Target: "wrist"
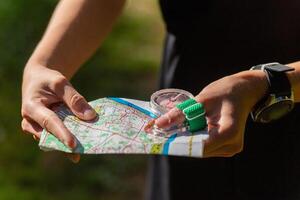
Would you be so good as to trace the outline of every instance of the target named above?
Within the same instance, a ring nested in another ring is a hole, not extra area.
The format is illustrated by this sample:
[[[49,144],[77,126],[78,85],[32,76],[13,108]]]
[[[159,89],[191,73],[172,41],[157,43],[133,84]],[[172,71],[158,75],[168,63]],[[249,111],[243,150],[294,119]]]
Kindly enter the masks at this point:
[[[243,71],[236,74],[234,75],[245,82],[246,87],[244,88],[246,93],[248,93],[248,95],[246,95],[251,106],[253,106],[260,100],[265,96],[268,91],[269,87],[269,84],[265,72],[264,72],[260,70],[251,70],[247,71]]]
[[[300,86],[300,69],[299,71],[300,62],[297,62],[289,64],[286,65],[295,69],[295,71],[293,71],[287,72],[287,76],[289,80],[291,85],[291,89],[293,93],[295,102],[299,102],[300,100],[300,94],[299,90]]]
[[[291,81],[286,73],[296,70],[294,68],[281,64],[277,62],[267,63],[254,66],[250,69],[253,71],[263,71],[266,75],[267,80],[269,86],[268,93],[263,100],[256,104],[251,113],[252,119],[256,122],[264,123],[268,123],[276,120],[284,116],[292,110],[294,106],[293,93],[291,90]]]
[[[35,60],[29,60],[26,64],[24,70],[24,75],[29,74],[44,73],[48,71],[51,71],[57,73],[59,75],[63,76],[67,79],[70,80],[73,74],[67,73],[63,70],[60,70],[60,68],[55,68],[48,66],[45,64],[41,62],[39,62]]]

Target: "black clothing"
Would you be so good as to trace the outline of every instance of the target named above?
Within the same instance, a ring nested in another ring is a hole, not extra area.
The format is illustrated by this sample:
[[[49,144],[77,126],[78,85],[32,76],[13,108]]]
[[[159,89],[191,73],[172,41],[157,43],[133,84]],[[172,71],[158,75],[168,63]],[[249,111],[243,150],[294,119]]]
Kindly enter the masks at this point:
[[[184,89],[196,94],[209,83],[222,77],[248,69],[254,65],[271,62],[289,63],[300,60],[300,0],[211,0],[207,1],[187,0],[159,0],[168,33],[166,38],[164,55],[161,72],[160,87],[165,88],[171,87]],[[173,157],[153,157],[150,166],[150,174],[153,183],[150,187],[148,199],[155,200],[195,199],[212,200],[229,199],[233,200],[256,199],[281,199],[295,200],[300,198],[300,108],[298,104],[290,115],[270,124],[257,124],[248,119],[245,132],[245,142],[243,152],[231,158],[218,158],[200,159]]]

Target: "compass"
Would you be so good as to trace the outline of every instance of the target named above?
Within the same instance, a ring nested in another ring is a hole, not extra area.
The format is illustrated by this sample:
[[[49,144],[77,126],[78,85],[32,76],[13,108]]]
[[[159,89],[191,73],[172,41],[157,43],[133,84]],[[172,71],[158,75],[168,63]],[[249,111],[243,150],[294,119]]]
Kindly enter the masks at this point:
[[[175,107],[176,107],[176,105],[185,101],[191,98],[194,98],[194,96],[190,93],[186,91],[181,89],[176,89],[172,88],[170,89],[163,89],[156,92],[151,95],[150,104],[151,109],[155,114],[159,116],[162,115],[170,110]]]

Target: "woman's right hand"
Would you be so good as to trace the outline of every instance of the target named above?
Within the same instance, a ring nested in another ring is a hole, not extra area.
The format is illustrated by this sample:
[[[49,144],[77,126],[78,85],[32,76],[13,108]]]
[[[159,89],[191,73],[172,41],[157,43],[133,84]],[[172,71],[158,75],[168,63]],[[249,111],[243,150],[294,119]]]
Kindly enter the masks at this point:
[[[83,120],[91,120],[95,118],[97,114],[96,113],[87,102],[84,97],[79,94],[72,86],[65,76],[64,76],[59,72],[40,65],[28,65],[25,68],[23,76],[22,93],[22,106],[21,110],[22,118],[22,128],[24,132],[31,133],[36,138],[40,138],[43,127],[57,137],[62,142],[67,146],[73,150],[76,146],[76,140],[72,133],[67,129],[59,118],[51,109],[52,106],[58,103],[63,103],[68,106],[73,113],[79,118]]]

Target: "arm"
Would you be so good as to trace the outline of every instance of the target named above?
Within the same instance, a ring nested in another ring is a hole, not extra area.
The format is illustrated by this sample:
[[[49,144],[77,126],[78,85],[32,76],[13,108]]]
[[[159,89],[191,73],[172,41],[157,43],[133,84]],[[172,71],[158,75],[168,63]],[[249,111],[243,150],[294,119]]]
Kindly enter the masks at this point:
[[[206,157],[225,157],[232,156],[240,152],[243,148],[244,128],[249,114],[253,107],[265,94],[268,88],[268,84],[266,76],[263,71],[255,70],[250,71],[245,71],[222,78],[208,85],[195,97],[196,101],[203,103],[206,113],[209,137],[205,142],[204,155]],[[176,108],[173,109],[156,120],[155,123],[159,128],[165,128],[175,124],[181,123],[185,120],[183,113]],[[288,65],[295,68],[295,71],[288,72],[288,76],[294,93],[295,102],[300,102],[300,62],[296,62]]]
[[[39,65],[59,71],[68,78],[71,78],[78,68],[90,57],[103,41],[108,33],[109,33],[115,21],[120,14],[125,0],[71,0],[61,0],[54,13],[47,29],[42,39],[30,59],[25,69],[25,72],[32,65]]]
[[[68,81],[76,71],[93,53],[102,42],[111,29],[115,21],[120,14],[125,0],[61,0],[56,9],[44,35],[25,67],[23,76],[22,93],[22,129],[26,132],[33,134],[35,138],[39,138],[43,127],[52,133],[68,146],[72,148],[76,147],[76,141],[72,134],[68,131],[61,121],[51,109],[52,105],[63,101],[72,111],[78,117],[84,120],[90,120],[96,117],[95,111],[91,108],[87,102],[72,86]]]
[[[300,61],[293,63],[287,65],[296,69],[294,70],[296,71],[288,72],[288,77],[290,81],[292,88],[292,90],[294,94],[294,99],[296,103],[299,103],[300,101]]]

